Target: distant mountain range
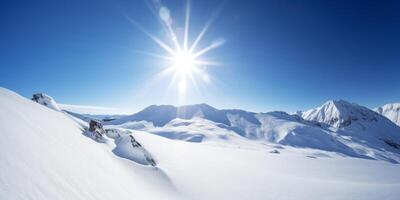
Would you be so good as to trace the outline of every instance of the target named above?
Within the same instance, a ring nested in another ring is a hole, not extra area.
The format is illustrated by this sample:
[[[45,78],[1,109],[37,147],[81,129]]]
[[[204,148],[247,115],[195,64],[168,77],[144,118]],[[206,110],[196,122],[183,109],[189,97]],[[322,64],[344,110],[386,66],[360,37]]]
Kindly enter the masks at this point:
[[[206,141],[212,136],[202,133],[201,128],[194,132],[182,130],[182,126],[190,129],[198,126],[206,121],[212,121],[203,129],[210,129],[210,124],[214,130],[222,128],[233,132],[242,137],[253,140],[264,140],[270,142],[297,147],[312,148],[336,152],[356,157],[386,160],[392,162],[400,162],[400,157],[396,154],[400,153],[400,127],[381,114],[362,106],[342,100],[329,101],[317,108],[291,115],[284,112],[253,113],[242,110],[220,110],[206,104],[191,105],[178,107],[167,105],[158,106],[154,105],[146,108],[138,113],[107,122],[107,124],[117,126],[143,130],[172,139],[181,139],[198,142]],[[176,123],[178,118],[181,123]]]
[[[400,162],[400,127],[395,124],[399,119],[399,104],[391,104],[372,110],[354,103],[350,103],[344,100],[331,100],[316,108],[294,114],[279,111],[263,113],[257,113],[236,109],[224,109],[220,110],[206,104],[187,105],[178,107],[169,105],[152,105],[137,113],[130,115],[102,115],[98,116],[92,115],[85,115],[64,111],[71,117],[88,122],[92,119],[102,120],[105,125],[115,127],[136,130],[141,130],[171,139],[184,140],[190,142],[227,141],[235,138],[251,140],[260,140],[272,143],[296,147],[318,149],[355,157],[384,160],[395,163]],[[33,100],[54,110],[61,111],[54,100],[46,94],[35,94]]]

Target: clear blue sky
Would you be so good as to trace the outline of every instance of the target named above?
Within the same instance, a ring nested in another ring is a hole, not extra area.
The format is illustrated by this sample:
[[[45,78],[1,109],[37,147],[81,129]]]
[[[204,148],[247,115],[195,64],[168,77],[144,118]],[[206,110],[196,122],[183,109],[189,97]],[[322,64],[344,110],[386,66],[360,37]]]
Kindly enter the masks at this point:
[[[224,2],[216,0],[192,0],[191,42],[215,9],[223,4],[221,11],[202,42],[204,46],[219,37],[227,41],[224,45],[206,54],[206,58],[222,64],[206,68],[213,81],[199,84],[198,92],[187,92],[187,103],[206,103],[221,108],[240,108],[255,111],[283,110],[290,111],[302,110],[317,106],[330,99],[344,99],[371,107],[391,102],[400,102],[400,1],[322,1],[307,0],[301,1],[277,0],[273,1],[261,0],[256,1],[228,0]],[[154,76],[166,66],[161,60],[141,52],[166,53],[128,20],[127,16],[161,39],[165,35],[157,18],[143,0],[80,0],[73,1],[51,0],[47,1],[39,0],[24,1],[14,0],[0,2],[0,86],[13,90],[25,96],[30,96],[35,92],[46,92],[61,103],[114,107],[135,111],[152,104],[177,104],[177,93],[165,90],[172,76],[155,81]],[[161,3],[169,8],[176,28],[183,27],[184,1],[165,0]]]

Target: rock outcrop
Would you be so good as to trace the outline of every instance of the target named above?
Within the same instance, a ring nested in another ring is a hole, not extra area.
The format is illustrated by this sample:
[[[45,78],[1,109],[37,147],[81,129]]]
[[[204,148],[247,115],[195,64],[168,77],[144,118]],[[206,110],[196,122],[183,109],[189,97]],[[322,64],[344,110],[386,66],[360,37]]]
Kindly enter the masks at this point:
[[[91,135],[95,138],[93,139],[99,139],[103,138],[104,134],[105,136],[105,131],[103,127],[103,126],[100,121],[95,120],[91,120],[89,123],[89,131],[93,134]]]
[[[41,93],[37,93],[33,95],[32,100],[47,107],[56,111],[61,111],[57,104],[53,98],[45,94]]]

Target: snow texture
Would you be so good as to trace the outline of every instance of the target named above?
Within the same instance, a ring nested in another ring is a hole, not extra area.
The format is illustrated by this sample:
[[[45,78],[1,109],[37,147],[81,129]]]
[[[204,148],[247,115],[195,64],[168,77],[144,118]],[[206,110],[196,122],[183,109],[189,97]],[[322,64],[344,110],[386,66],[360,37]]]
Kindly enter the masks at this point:
[[[98,142],[87,136],[88,126],[67,113],[56,109],[50,109],[22,97],[6,89],[0,88],[0,199],[164,199],[192,199],[196,200],[217,199],[237,200],[244,199],[281,199],[285,200],[332,199],[351,200],[356,199],[371,200],[378,199],[397,200],[400,195],[400,176],[398,143],[399,127],[386,118],[364,107],[342,101],[332,101],[312,110],[291,115],[284,112],[255,113],[238,110],[219,110],[205,104],[186,106],[184,110],[171,106],[153,106],[144,111],[109,122],[104,127],[104,142]]]

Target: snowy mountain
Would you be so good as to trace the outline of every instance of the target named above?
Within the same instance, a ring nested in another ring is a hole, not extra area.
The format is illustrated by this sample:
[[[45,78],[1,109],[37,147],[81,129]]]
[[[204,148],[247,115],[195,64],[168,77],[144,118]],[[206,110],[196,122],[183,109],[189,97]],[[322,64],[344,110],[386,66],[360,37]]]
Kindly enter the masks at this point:
[[[208,105],[202,104],[178,107],[170,106],[151,106],[135,114],[108,123],[117,127],[145,131],[171,139],[197,142],[224,141],[229,144],[234,140],[242,139],[259,140],[277,144],[303,148],[310,148],[339,153],[347,156],[363,158],[383,160],[396,163],[400,161],[399,153],[400,135],[400,128],[395,125],[384,117],[367,108],[341,100],[342,101],[330,101],[318,108],[301,113],[302,117],[288,114],[284,112],[254,113],[241,110],[219,110]]]
[[[316,149],[339,153],[345,155],[355,157],[384,160],[396,163],[400,161],[397,155],[400,151],[400,128],[379,114],[365,107],[342,100],[336,101],[331,100],[317,108],[291,115],[284,112],[254,113],[241,110],[219,110],[206,104],[189,105],[177,107],[168,105],[150,106],[135,114],[122,117],[118,119],[105,122],[111,127],[145,131],[157,135],[172,139],[193,142],[207,142],[224,141],[229,144],[233,141],[246,139],[257,140],[296,147]],[[52,107],[58,106],[50,96],[44,95],[53,103],[44,103],[44,105]],[[88,121],[83,115],[66,112],[70,115]]]
[[[381,107],[379,107],[373,110],[380,114],[386,117],[399,126],[400,126],[400,103],[394,103],[390,104],[387,104]]]
[[[44,94],[37,100],[32,101],[0,87],[0,172],[0,199],[200,199],[297,199],[397,199],[400,194],[400,169],[396,163],[400,163],[400,152],[396,149],[398,130],[397,126],[384,117],[363,107],[345,102],[334,103],[334,107],[317,109],[312,116],[321,116],[309,120],[282,112],[254,113],[241,110],[219,110],[205,104],[180,107],[168,106],[151,106],[136,114],[111,121],[104,126],[95,122],[89,124],[57,108],[57,103],[49,96]],[[335,114],[319,114],[323,110],[328,110]]]
[[[367,108],[354,103],[350,103],[343,100],[337,101],[329,101],[317,108],[306,111],[302,113],[302,117],[307,120],[321,123],[321,125],[336,133],[352,146],[353,149],[358,152],[366,152],[366,155],[371,155],[378,156],[374,158],[379,160],[379,157],[386,157],[385,153],[379,153],[376,151],[380,149],[386,152],[399,153],[400,145],[400,127],[399,127],[385,117]],[[387,157],[390,160],[396,158],[390,157],[392,158]]]
[[[317,108],[306,111],[302,113],[302,117],[307,120],[311,121],[320,122],[336,128],[343,128],[351,126],[355,123],[370,122],[375,122],[379,120],[385,120],[383,118],[371,110],[365,107],[360,106],[356,104],[347,102],[343,100],[336,101],[332,100],[327,102],[321,106]]]
[[[317,122],[321,123],[323,125],[327,125],[336,131],[361,132],[368,131],[372,134],[376,136],[383,137],[393,137],[393,139],[398,139],[400,134],[398,134],[400,129],[392,122],[385,117],[367,108],[354,103],[350,103],[343,100],[337,101],[329,101],[317,108],[306,111],[302,113],[302,117],[306,120]]]
[[[110,124],[122,124],[131,121],[145,121],[152,122],[156,126],[163,126],[172,120],[176,118],[186,119],[190,119],[197,116],[206,118],[212,121],[225,124],[229,124],[229,121],[226,116],[223,112],[212,107],[206,104],[199,104],[197,105],[193,105],[183,106],[177,107],[169,105],[154,105],[150,106],[139,112],[135,114],[112,121]]]

